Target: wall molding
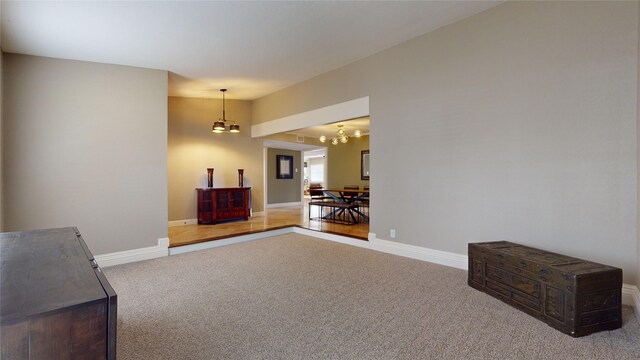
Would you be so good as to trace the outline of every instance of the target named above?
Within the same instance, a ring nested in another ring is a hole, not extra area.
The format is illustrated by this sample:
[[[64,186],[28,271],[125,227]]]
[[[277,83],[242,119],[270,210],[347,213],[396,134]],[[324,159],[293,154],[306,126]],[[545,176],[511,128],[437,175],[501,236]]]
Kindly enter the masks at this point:
[[[640,316],[637,315],[640,311],[640,289],[636,286],[627,284],[623,284],[622,291],[622,303],[626,305],[630,305],[634,307],[636,313],[636,317],[639,323],[640,321]]]
[[[151,259],[168,256],[169,242],[169,238],[160,238],[158,241],[158,245],[154,246],[105,254],[95,255],[94,258],[100,267],[104,267]]]
[[[197,224],[197,218],[194,218],[192,219],[176,220],[172,221],[168,221],[168,225],[169,227],[180,226],[189,225],[193,225]]]
[[[281,203],[267,204],[266,203],[265,208],[276,208],[285,207],[302,206],[303,204],[303,202],[301,201],[299,202],[295,202]]]
[[[341,243],[400,256],[424,261],[438,264],[465,270],[468,268],[468,257],[465,255],[443,251],[417,246],[390,241],[377,238],[375,233],[369,233],[368,236],[369,241],[365,241],[339,235],[321,232],[298,227],[295,227],[293,232],[322,239]]]
[[[468,270],[468,257],[465,255],[443,251],[412,245],[385,240],[377,239],[373,241],[375,245],[373,249],[383,252],[410,258],[447,266],[464,270]]]
[[[317,238],[354,246],[363,248],[372,249],[372,244],[369,242],[349,237],[342,236],[340,235],[322,232],[299,227],[292,227],[292,232],[299,234]]]
[[[244,235],[217,240],[169,248],[169,255],[171,256],[196,251],[220,247],[230,245],[251,241],[274,236],[281,235],[293,232],[293,227],[285,228]]]
[[[182,226],[189,225],[198,225],[198,221],[197,217],[192,219],[188,219],[178,220],[168,221],[168,227]],[[251,217],[264,216],[266,212],[262,211],[258,212],[254,212],[250,209],[250,215]],[[296,204],[303,204],[301,203],[293,203]]]

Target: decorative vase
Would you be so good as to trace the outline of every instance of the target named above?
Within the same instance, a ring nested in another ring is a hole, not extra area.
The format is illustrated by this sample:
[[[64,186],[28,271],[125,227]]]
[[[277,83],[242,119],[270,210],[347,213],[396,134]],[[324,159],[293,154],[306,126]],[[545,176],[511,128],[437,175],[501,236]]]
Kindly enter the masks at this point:
[[[211,188],[213,187],[213,178],[214,168],[207,168],[208,180],[208,187]]]
[[[238,175],[239,187],[242,188],[244,184],[243,177],[244,169],[238,169]]]

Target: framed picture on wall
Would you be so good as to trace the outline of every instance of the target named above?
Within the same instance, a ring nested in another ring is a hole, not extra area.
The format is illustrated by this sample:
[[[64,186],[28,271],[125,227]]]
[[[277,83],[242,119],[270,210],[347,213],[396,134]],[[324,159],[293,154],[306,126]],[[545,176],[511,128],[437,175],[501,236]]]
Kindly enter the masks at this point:
[[[361,180],[370,180],[370,157],[369,150],[365,150],[361,151]]]
[[[276,179],[293,179],[293,156],[287,155],[276,155]]]

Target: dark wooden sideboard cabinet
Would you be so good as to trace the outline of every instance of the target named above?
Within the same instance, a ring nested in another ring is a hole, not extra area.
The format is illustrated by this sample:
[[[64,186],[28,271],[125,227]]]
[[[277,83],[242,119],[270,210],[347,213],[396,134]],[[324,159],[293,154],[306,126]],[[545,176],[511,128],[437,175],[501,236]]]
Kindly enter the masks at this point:
[[[250,213],[250,187],[239,187],[235,188],[197,188],[197,202],[198,224],[215,224],[219,221],[235,220],[240,219],[248,220]]]
[[[0,234],[1,281],[0,286],[0,359],[116,359],[116,343],[117,297],[76,228],[66,228],[4,233]]]

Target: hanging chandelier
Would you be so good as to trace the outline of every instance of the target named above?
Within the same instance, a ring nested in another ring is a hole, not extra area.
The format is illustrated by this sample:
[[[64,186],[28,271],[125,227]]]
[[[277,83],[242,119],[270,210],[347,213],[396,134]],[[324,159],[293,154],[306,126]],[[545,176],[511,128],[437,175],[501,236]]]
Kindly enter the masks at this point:
[[[336,136],[331,138],[330,141],[333,145],[337,145],[339,143],[347,143],[350,137],[344,129],[344,125],[338,125],[337,135]],[[360,130],[355,130],[353,134],[353,137],[359,137],[362,135]],[[323,143],[324,143],[329,139],[325,136],[323,135],[319,137],[319,141]]]
[[[234,122],[227,130],[226,126],[225,101],[225,93],[228,89],[219,89],[222,93],[223,97],[223,105],[222,118],[219,118],[214,124],[212,128],[212,133],[222,133],[227,131],[231,133],[240,133],[240,127]]]

